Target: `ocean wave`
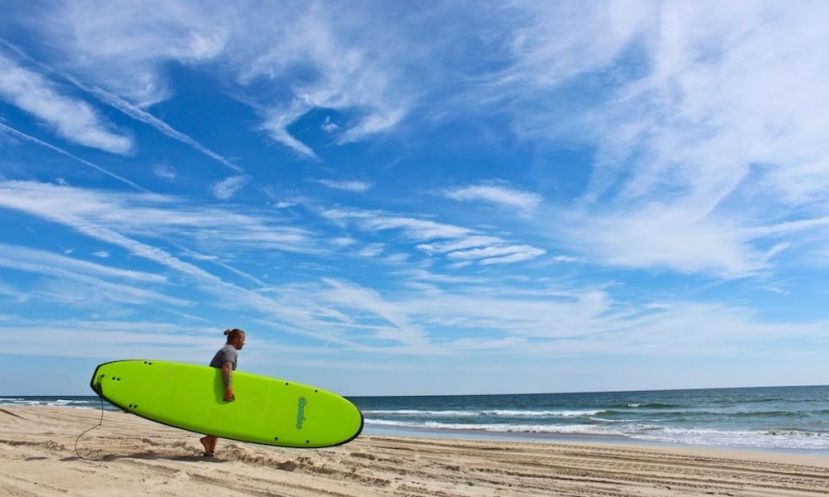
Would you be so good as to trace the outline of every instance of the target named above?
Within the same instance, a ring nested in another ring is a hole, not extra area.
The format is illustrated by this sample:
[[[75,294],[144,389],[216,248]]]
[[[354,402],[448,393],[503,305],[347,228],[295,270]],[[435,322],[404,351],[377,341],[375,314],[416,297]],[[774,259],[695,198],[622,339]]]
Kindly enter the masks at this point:
[[[829,445],[829,432],[804,431],[799,429],[787,430],[724,430],[696,428],[674,428],[650,424],[636,423],[609,426],[584,424],[572,425],[543,425],[495,423],[477,424],[444,423],[435,421],[415,422],[366,419],[366,425],[383,428],[400,429],[421,429],[441,431],[478,431],[492,433],[515,434],[606,436],[622,437],[654,442],[712,446],[778,449],[815,449],[826,450]]]
[[[653,412],[618,409],[610,409],[600,412],[604,416],[630,416],[633,414],[644,419],[655,420],[656,417],[663,418],[667,416],[671,419],[676,420],[703,418],[789,418],[807,417],[814,415],[821,416],[825,414],[826,410],[804,411],[784,411],[780,410],[768,411],[757,411],[745,410],[741,411],[719,410],[672,409],[657,410]]]
[[[788,403],[797,402],[796,400],[790,399],[786,399],[778,397],[765,397],[767,398],[749,399],[743,399],[735,398],[729,399],[713,400],[709,403],[716,404],[740,404],[763,403],[784,401]]]
[[[364,415],[380,415],[403,416],[423,416],[446,417],[472,417],[477,416],[484,411],[464,410],[424,410],[402,409],[397,410],[389,409],[378,409],[374,410],[364,410],[362,411]]]
[[[575,417],[594,416],[605,411],[601,409],[585,409],[583,410],[575,409],[569,410],[540,410],[536,411],[532,410],[497,410],[485,411],[485,414],[509,417]]]
[[[457,431],[479,431],[501,433],[559,433],[563,434],[570,433],[589,433],[596,430],[596,426],[586,425],[523,425],[496,423],[466,424],[456,423],[443,423],[434,421],[414,422],[365,419],[366,425],[391,427]]]
[[[782,449],[811,449],[826,450],[829,445],[829,432],[812,432],[799,429],[793,430],[733,430],[664,428],[657,432],[636,434],[635,438],[640,438],[645,440],[662,442],[712,446]]]
[[[44,399],[32,398],[21,398],[5,397],[0,399],[0,405],[25,406],[69,407],[85,409],[100,408],[100,400],[96,399],[73,399],[51,398]],[[109,404],[105,402],[105,408],[112,408]]]
[[[422,417],[479,417],[484,416],[507,417],[583,417],[595,416],[605,411],[598,409],[589,409],[581,410],[577,409],[569,410],[515,410],[505,409],[483,410],[423,410],[401,409],[397,410],[379,409],[374,410],[363,410],[364,415],[395,416]]]
[[[625,409],[629,408],[634,409],[662,409],[683,408],[687,407],[686,405],[670,403],[650,402],[627,402],[623,403],[618,403],[607,406],[612,409]]]

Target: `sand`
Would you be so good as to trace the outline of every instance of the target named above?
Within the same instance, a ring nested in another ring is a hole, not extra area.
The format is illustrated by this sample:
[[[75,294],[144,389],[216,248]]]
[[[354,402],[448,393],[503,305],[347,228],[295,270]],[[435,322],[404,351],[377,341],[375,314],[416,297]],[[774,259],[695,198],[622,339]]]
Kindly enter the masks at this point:
[[[319,450],[287,449],[221,440],[216,460],[201,458],[197,435],[156,424],[128,414],[106,411],[103,425],[82,437],[78,445],[82,460],[74,451],[76,435],[99,422],[100,411],[55,407],[0,407],[0,496],[221,496],[225,495],[370,497],[375,496],[745,496],[829,496],[829,456],[727,451],[698,449],[565,443],[529,443],[363,436],[344,446]]]

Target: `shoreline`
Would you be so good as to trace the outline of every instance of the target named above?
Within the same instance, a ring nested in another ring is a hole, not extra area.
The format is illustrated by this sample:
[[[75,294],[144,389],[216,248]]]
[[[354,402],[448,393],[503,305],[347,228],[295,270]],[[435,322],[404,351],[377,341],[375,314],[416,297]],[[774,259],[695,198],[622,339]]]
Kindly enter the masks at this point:
[[[98,423],[101,411],[68,407],[3,407],[0,416],[0,495],[88,495],[92,497],[138,495],[262,495],[304,497],[327,495],[342,497],[404,496],[478,497],[496,495],[642,496],[698,496],[714,494],[751,497],[770,495],[827,495],[829,491],[829,456],[692,447],[655,447],[636,444],[607,444],[591,442],[460,440],[448,438],[408,437],[365,434],[349,444],[326,449],[290,449],[221,440],[215,461],[200,457],[197,435],[119,412],[105,411],[103,425],[85,434],[77,445],[84,460],[75,455],[75,437]]]
[[[667,441],[643,438],[621,434],[551,432],[537,431],[493,431],[475,428],[471,424],[469,429],[447,429],[413,426],[390,426],[372,423],[373,419],[367,419],[363,435],[373,435],[408,438],[434,438],[439,439],[545,443],[590,443],[629,446],[661,448],[693,448],[730,451],[742,451],[752,453],[761,452],[823,456],[829,456],[829,442],[823,448],[774,446],[739,444],[716,444],[687,442],[676,440]],[[31,403],[38,396],[28,396],[28,403],[0,403],[0,411],[4,408],[27,407],[45,408],[54,407],[101,411],[99,406],[73,405],[69,404],[57,405],[51,403],[41,404]],[[88,401],[94,397],[88,396],[41,396],[51,402],[60,397],[71,402],[79,400]],[[106,412],[126,412],[106,402],[103,407]],[[0,398],[13,399],[12,395]]]

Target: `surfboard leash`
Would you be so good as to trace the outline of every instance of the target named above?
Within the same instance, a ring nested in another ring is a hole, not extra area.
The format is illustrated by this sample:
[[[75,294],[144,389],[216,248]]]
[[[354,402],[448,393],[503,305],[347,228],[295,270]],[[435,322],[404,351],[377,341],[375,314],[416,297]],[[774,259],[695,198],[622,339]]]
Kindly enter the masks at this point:
[[[101,426],[103,422],[104,414],[104,401],[102,397],[98,395],[101,405],[101,417],[98,424],[92,427],[87,429],[77,436],[74,448],[76,454],[79,459],[86,461],[99,461],[103,459],[92,459],[83,457],[80,453],[78,449],[78,443],[81,437],[87,433]]]

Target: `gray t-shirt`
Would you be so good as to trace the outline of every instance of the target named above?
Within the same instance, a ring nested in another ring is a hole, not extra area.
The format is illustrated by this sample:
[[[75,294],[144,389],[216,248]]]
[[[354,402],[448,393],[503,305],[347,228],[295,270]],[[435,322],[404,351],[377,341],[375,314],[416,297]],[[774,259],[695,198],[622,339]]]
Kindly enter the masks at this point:
[[[236,371],[238,353],[237,349],[230,344],[227,344],[218,351],[210,362],[210,366],[216,368],[222,368],[225,362],[232,362],[232,370]]]

